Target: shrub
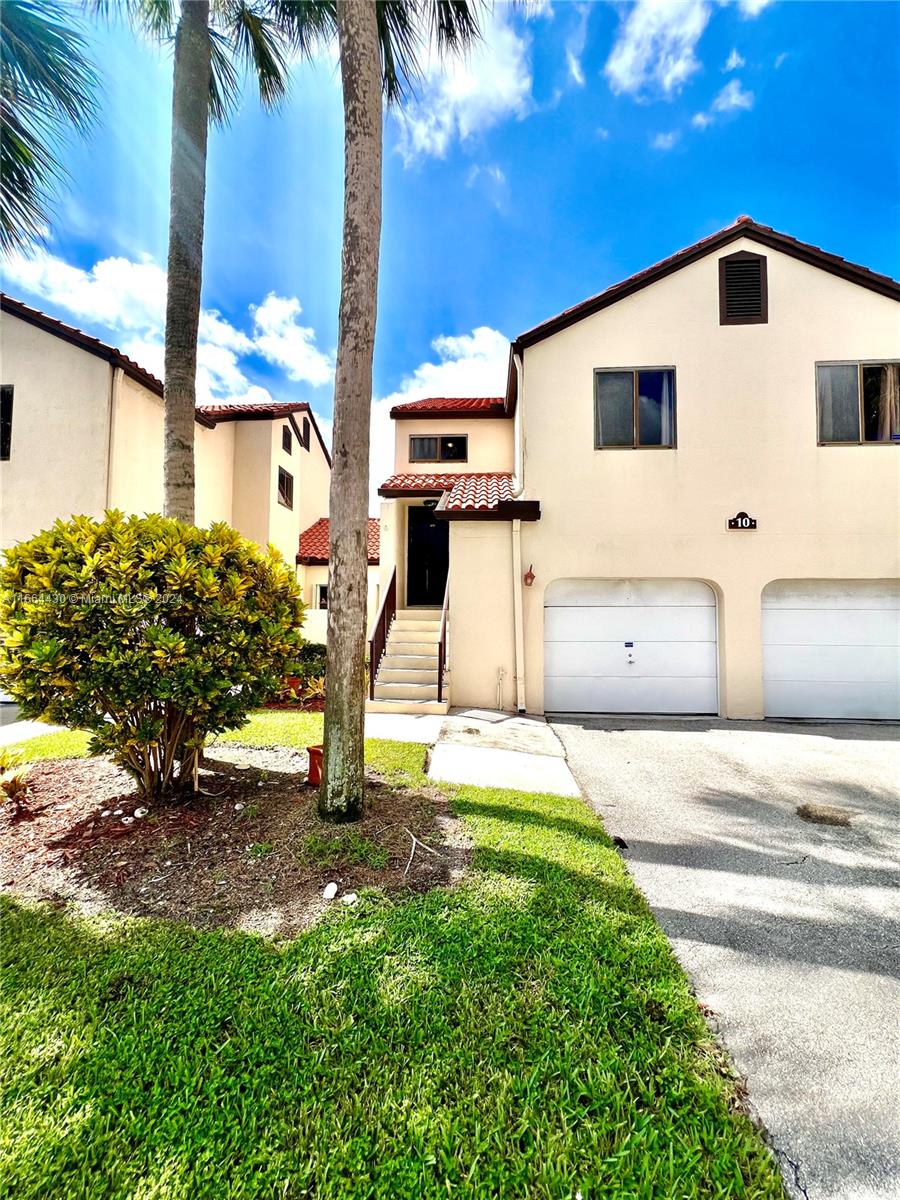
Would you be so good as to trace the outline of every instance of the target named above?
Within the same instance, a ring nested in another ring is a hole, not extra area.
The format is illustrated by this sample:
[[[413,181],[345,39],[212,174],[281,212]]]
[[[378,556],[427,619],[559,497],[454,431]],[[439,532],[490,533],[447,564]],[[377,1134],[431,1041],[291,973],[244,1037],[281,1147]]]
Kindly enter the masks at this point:
[[[0,571],[0,685],[20,703],[23,717],[45,716],[54,722],[91,731],[90,753],[107,753],[136,779],[141,794],[154,796],[191,780],[206,736],[242,725],[248,712],[272,694],[301,647],[299,630],[305,609],[291,570],[271,546],[265,553],[222,522],[203,529],[156,515],[130,518],[112,510],[100,521],[79,515],[9,549]]]
[[[16,815],[21,816],[28,812],[28,802],[29,784],[27,778],[27,767],[23,765],[22,755],[17,752],[7,749],[0,749],[0,802],[11,802],[15,807]]]
[[[326,675],[326,646],[319,643],[304,643],[296,660],[297,669],[295,673],[304,679]]]

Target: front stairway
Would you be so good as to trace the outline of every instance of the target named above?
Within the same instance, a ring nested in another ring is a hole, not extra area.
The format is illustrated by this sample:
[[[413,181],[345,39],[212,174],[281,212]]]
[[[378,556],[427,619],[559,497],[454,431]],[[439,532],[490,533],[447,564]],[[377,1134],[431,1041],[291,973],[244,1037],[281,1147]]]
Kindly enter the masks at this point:
[[[444,714],[448,712],[446,676],[442,699],[438,701],[438,645],[440,637],[441,612],[439,608],[398,609],[389,629],[385,650],[376,674],[374,686],[374,698],[366,701],[366,710],[372,712],[390,712],[406,714]]]

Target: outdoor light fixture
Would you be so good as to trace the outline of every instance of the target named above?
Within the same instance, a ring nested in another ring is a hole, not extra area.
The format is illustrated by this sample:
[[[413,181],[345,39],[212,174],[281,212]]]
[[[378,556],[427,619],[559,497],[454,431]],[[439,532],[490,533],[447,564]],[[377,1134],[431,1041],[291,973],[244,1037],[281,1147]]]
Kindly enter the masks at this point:
[[[535,575],[533,571],[533,564],[530,564],[529,568],[525,574],[524,573],[523,581],[526,587],[531,587],[533,584],[535,579]]]

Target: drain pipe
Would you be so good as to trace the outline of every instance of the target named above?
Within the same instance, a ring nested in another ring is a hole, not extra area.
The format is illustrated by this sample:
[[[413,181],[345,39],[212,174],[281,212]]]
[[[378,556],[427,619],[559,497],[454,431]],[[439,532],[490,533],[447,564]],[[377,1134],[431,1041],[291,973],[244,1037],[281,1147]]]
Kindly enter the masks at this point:
[[[511,527],[514,616],[515,672],[516,711],[523,714],[526,710],[525,695],[525,648],[522,585],[521,519],[513,519]],[[523,392],[523,363],[521,354],[513,352],[513,358],[517,381],[517,399],[514,430],[514,456],[513,499],[519,498],[524,490],[524,436],[522,426]]]

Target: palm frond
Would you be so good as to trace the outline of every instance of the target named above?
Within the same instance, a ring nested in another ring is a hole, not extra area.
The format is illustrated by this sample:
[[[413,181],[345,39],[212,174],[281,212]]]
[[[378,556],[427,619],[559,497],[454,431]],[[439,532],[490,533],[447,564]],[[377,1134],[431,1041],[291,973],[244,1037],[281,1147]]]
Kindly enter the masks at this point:
[[[471,44],[480,39],[481,35],[477,11],[485,6],[479,0],[428,0],[427,5],[430,31],[436,42],[439,51],[460,52],[465,51]]]
[[[173,39],[177,16],[173,0],[84,0],[86,7],[99,17],[111,24],[120,19],[125,21],[151,40],[165,42]]]
[[[400,103],[421,77],[419,54],[423,44],[422,32],[416,0],[382,0],[377,5],[378,36],[381,45],[383,89],[389,104]]]
[[[285,52],[288,44],[285,31],[279,26],[278,21],[244,0],[236,0],[227,7],[227,33],[236,55],[256,77],[261,101],[265,107],[273,108],[286,94],[288,69]]]
[[[240,81],[233,62],[231,45],[227,36],[212,28],[209,30],[211,59],[209,109],[210,119],[220,125],[225,124],[236,109],[240,98]]]
[[[64,22],[62,8],[50,0],[4,0],[0,28],[0,59],[2,63],[0,82],[0,246],[5,251],[39,237],[49,218],[52,193],[66,175],[55,150],[67,127],[84,134],[95,116],[96,74],[86,55],[84,39]]]
[[[332,40],[336,35],[336,0],[268,0],[267,11],[284,31],[295,51],[305,58],[311,58],[322,45]]]

